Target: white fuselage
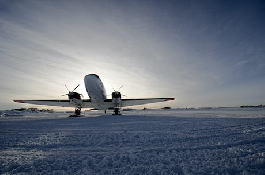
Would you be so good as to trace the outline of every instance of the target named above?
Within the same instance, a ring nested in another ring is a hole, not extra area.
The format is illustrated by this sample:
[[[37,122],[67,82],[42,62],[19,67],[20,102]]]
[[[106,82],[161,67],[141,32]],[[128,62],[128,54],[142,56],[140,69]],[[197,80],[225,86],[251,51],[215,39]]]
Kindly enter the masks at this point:
[[[87,92],[89,97],[93,103],[95,103],[99,105],[103,103],[106,98],[106,91],[104,86],[98,75],[94,74],[89,74],[85,76],[84,81],[86,89]]]

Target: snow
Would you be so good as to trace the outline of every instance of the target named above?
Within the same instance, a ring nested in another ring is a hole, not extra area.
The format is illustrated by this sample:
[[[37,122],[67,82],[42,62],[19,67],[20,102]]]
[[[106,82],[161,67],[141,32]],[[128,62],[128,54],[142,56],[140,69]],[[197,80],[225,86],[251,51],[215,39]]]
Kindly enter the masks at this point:
[[[194,109],[186,110],[182,109],[162,110],[144,110],[122,111],[123,115],[119,116],[113,116],[100,111],[85,112],[84,117],[74,118],[69,118],[67,113],[60,112],[50,113],[37,113],[23,112],[16,115],[9,111],[2,111],[0,119],[0,174],[265,174],[264,166],[265,162],[265,110],[261,108],[254,109],[250,108],[220,108],[215,109]]]

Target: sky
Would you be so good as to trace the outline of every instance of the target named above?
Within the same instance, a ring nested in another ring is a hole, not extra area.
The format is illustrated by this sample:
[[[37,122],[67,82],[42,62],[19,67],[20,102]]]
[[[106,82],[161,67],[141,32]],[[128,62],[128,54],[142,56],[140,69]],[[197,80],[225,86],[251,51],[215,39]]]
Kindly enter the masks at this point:
[[[12,102],[13,99],[66,99],[62,95],[68,92],[65,85],[72,89],[81,84],[76,91],[83,94],[84,98],[88,98],[84,84],[84,76],[91,73],[98,74],[105,85],[108,94],[122,86],[121,91],[125,98],[175,97],[175,100],[159,106],[181,107],[232,106],[265,104],[265,2],[261,0],[164,0],[56,0],[0,0],[0,109],[10,109],[24,106]]]

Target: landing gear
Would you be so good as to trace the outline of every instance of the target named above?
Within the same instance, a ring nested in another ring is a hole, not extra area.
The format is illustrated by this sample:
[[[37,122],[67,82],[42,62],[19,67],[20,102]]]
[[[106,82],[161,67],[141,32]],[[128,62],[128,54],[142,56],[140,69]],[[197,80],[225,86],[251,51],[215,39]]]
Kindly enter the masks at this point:
[[[120,108],[114,108],[114,113],[111,115],[121,115],[119,109]]]
[[[76,108],[75,110],[75,114],[73,115],[68,116],[70,117],[80,117],[81,115],[81,108]]]
[[[77,108],[76,110],[75,108],[75,115],[80,115],[81,113],[81,109]]]
[[[113,92],[112,93],[112,103],[114,107],[114,111],[113,115],[121,115],[120,112],[121,103],[122,103],[121,97],[121,93],[119,91],[115,91]]]

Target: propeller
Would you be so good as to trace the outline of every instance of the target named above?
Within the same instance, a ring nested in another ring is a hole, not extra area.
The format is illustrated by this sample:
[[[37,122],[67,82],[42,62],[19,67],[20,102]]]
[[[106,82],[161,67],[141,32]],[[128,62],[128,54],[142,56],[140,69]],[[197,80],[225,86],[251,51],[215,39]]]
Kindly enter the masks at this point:
[[[113,91],[115,92],[119,92],[120,90],[123,86],[124,85],[120,86],[118,90],[116,91],[112,86]]]
[[[122,95],[121,92],[120,91],[123,86],[124,85],[121,85],[118,90],[116,90],[112,87],[113,90],[112,95],[112,99],[114,94],[115,94],[115,96],[118,96],[118,94],[121,99],[121,95],[122,96],[128,97],[126,95]],[[116,98],[118,97],[114,97]]]
[[[66,89],[70,92],[70,91],[66,85],[65,84]]]
[[[79,83],[74,89],[72,92],[77,89],[80,85]]]
[[[120,90],[123,86],[124,85],[120,86],[120,88],[118,90],[119,92]]]
[[[122,87],[123,89],[123,85],[119,87],[121,88],[118,89],[118,93]],[[122,95],[122,96],[127,97],[126,95]]]
[[[81,96],[83,97],[83,95],[76,92],[74,92],[80,85],[79,83],[71,92],[65,84],[65,86],[68,91],[68,94],[66,94],[61,96],[66,96],[67,95],[69,100],[69,106],[71,102],[71,100],[73,100],[75,98],[79,99],[80,101],[81,99],[80,95]]]
[[[81,85],[79,83],[71,92],[65,84],[65,86],[68,91],[69,91],[68,94],[63,95],[61,96],[69,95],[67,96],[73,95],[74,91]],[[82,94],[79,95],[84,96]]]

